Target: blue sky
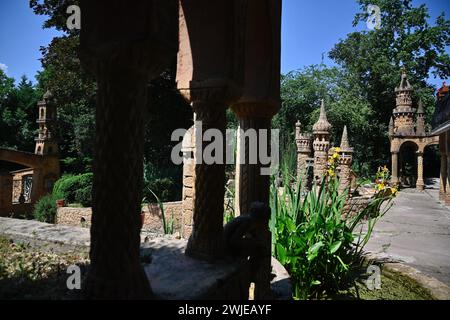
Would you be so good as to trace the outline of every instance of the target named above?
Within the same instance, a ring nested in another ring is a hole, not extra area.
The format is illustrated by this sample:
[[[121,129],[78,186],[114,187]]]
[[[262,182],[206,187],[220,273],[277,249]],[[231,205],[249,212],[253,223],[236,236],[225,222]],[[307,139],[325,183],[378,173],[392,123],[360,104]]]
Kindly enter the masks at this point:
[[[282,51],[282,72],[284,73],[307,65],[320,63],[323,55],[325,64],[332,64],[331,60],[327,58],[327,53],[339,39],[343,39],[350,32],[366,28],[365,24],[361,23],[353,29],[352,24],[354,15],[359,9],[354,0],[323,0],[319,1],[303,0],[283,0]],[[28,0],[0,0],[0,68],[7,68],[7,74],[17,80],[24,74],[33,81],[37,71],[41,69],[39,47],[48,45],[52,38],[58,34],[55,30],[41,29],[45,18],[35,15],[28,6]],[[432,20],[443,11],[447,12],[445,18],[449,19],[449,0],[414,0],[415,5],[426,3],[429,8]],[[430,78],[430,82],[437,85],[441,84],[443,80]]]

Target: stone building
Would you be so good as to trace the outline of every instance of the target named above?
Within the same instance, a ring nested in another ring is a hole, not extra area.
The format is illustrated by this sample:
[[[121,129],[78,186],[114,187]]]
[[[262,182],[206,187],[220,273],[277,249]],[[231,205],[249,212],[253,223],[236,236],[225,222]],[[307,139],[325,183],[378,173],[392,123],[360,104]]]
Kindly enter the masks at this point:
[[[444,83],[442,87],[438,90],[435,111],[432,124],[433,128],[431,134],[437,136],[439,140],[439,148],[441,157],[440,172],[440,200],[445,201],[445,205],[450,205],[450,92],[449,87]]]
[[[37,121],[39,128],[38,136],[36,137],[35,152],[33,153],[2,148],[0,148],[0,216],[18,215],[29,214],[33,209],[33,205],[44,195],[52,191],[54,182],[59,178],[60,172],[57,141],[55,135],[56,107],[53,102],[51,93],[48,91],[43,95],[43,100],[38,103],[39,115]]]
[[[313,126],[313,133],[302,132],[300,122],[296,122],[296,128],[295,137],[297,149],[297,177],[304,179],[307,186],[313,182],[317,184],[321,182],[328,167],[328,159],[332,150],[330,138],[332,126],[327,119],[326,111],[324,102],[322,99],[319,118]],[[337,174],[341,181],[341,191],[351,185],[352,179],[354,179],[354,175],[351,169],[353,158],[353,150],[350,146],[348,139],[347,127],[344,126],[340,147],[340,162],[337,170]],[[312,166],[313,177],[309,176]]]
[[[419,190],[423,190],[425,185],[423,175],[423,155],[426,147],[432,145],[438,145],[438,136],[430,133],[426,131],[425,119],[425,115],[422,102],[420,100],[417,108],[413,108],[413,98],[412,100],[413,88],[407,78],[406,72],[402,70],[401,80],[400,85],[395,89],[396,97],[396,107],[393,112],[389,125],[389,133],[392,168],[391,172],[392,176],[392,181],[393,185],[414,186]],[[410,174],[408,171],[411,162],[417,167],[415,175]],[[412,159],[407,159],[408,153],[414,155],[417,159]]]

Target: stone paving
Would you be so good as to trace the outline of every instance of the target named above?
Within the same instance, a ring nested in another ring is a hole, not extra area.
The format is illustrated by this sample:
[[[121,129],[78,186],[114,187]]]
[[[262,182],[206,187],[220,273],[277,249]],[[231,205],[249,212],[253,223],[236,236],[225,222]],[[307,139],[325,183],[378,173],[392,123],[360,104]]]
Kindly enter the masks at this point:
[[[401,262],[416,268],[425,274],[435,278],[450,286],[450,210],[438,201],[439,186],[434,182],[423,193],[412,189],[403,189],[395,200],[394,205],[378,223],[375,227],[373,236],[367,245],[365,250],[394,262]]]

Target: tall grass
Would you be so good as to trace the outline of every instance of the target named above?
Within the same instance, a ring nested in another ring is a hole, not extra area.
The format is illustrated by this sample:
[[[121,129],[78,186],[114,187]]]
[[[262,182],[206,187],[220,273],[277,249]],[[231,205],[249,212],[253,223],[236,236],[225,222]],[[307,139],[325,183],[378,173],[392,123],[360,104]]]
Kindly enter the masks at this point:
[[[147,190],[155,197],[155,198],[160,209],[162,220],[163,227],[163,231],[165,235],[172,235],[174,232],[174,222],[173,215],[169,222],[167,219],[165,211],[164,204],[156,194],[150,189]]]
[[[338,178],[325,177],[320,186],[313,187],[311,191],[303,193],[301,180],[291,175],[286,166],[282,174],[284,183],[282,190],[278,189],[274,182],[271,187],[271,200],[272,215],[270,223],[270,227],[272,234],[273,254],[287,269],[291,276],[293,287],[293,295],[295,299],[302,299],[319,298],[336,293],[347,283],[351,269],[360,264],[362,249],[370,238],[374,225],[388,210],[389,206],[381,208],[383,203],[392,201],[393,196],[385,192],[377,194],[365,209],[350,218],[344,218],[344,212],[348,191],[338,192],[339,182]]]

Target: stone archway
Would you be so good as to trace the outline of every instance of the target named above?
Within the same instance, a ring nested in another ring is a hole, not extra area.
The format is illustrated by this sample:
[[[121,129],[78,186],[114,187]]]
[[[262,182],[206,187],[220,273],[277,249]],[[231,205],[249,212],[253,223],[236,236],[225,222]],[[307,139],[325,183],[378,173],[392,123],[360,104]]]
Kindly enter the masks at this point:
[[[0,162],[5,163],[16,164],[16,168],[6,166],[0,167],[0,184],[2,185],[0,194],[2,198],[0,208],[0,216],[10,215],[11,213],[18,214],[22,214],[26,211],[31,209],[32,205],[38,201],[41,197],[50,192],[54,183],[58,178],[60,173],[59,160],[58,155],[40,155],[26,152],[0,148]],[[19,198],[22,193],[25,193],[24,186],[31,189],[27,191],[26,206]],[[24,183],[24,179],[29,182]]]
[[[440,152],[438,144],[433,143],[425,146],[423,154],[424,162],[423,170],[424,174],[425,185],[431,184],[435,183],[433,179],[439,179],[440,173],[441,152]]]
[[[411,141],[406,141],[400,145],[399,152],[398,160],[399,176],[400,184],[405,187],[415,187],[419,184],[418,177],[418,164],[419,146],[415,142]]]

